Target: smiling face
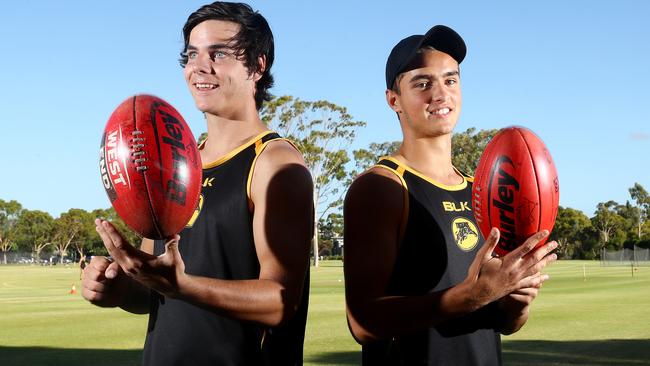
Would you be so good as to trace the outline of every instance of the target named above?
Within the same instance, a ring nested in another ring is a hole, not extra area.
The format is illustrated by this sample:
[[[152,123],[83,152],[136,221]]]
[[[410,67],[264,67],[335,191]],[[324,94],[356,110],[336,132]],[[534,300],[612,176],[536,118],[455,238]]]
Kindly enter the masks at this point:
[[[239,30],[239,25],[233,22],[216,20],[207,20],[196,25],[191,31],[186,51],[187,61],[184,70],[184,77],[198,109],[203,112],[230,119],[237,119],[238,112],[250,109],[251,104],[255,109],[255,83],[260,77],[259,73],[250,74],[242,61],[236,57],[236,51],[230,47],[231,41]]]
[[[452,133],[460,115],[462,100],[460,82],[459,65],[452,57],[445,53],[430,49],[423,49],[407,68],[408,71],[401,74],[397,77],[398,90],[387,90],[386,94],[388,103],[393,110],[398,113],[405,136],[420,137],[434,137]]]

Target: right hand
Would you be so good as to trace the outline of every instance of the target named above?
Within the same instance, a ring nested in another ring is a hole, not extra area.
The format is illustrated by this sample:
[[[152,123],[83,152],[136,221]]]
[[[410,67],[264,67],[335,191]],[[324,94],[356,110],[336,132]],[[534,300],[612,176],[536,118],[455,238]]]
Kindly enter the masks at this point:
[[[482,307],[520,289],[539,287],[546,277],[538,275],[543,268],[558,258],[552,251],[558,246],[555,241],[548,242],[536,249],[537,244],[550,234],[546,230],[536,233],[528,239],[519,247],[503,257],[493,257],[492,253],[500,237],[498,229],[493,228],[484,245],[479,251],[474,261],[470,267],[465,282],[471,289],[471,299],[477,307]]]
[[[122,304],[126,291],[125,287],[128,280],[117,263],[109,260],[105,257],[93,256],[90,262],[84,270],[82,285],[83,286],[82,295],[84,298],[93,304],[102,307],[116,307]]]

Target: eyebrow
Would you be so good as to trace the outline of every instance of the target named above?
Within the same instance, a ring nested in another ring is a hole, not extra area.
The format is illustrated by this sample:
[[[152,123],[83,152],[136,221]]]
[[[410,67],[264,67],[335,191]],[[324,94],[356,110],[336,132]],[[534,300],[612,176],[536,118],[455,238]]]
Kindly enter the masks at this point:
[[[431,80],[435,77],[430,74],[415,74],[408,82],[412,82],[420,80]],[[442,74],[443,78],[460,75],[458,70],[454,70],[452,71],[448,71]]]
[[[228,44],[224,43],[216,43],[218,44],[213,44],[208,46],[207,48],[210,50],[225,49],[231,49],[231,48]],[[190,44],[187,46],[187,50],[198,50],[198,48],[197,47]]]

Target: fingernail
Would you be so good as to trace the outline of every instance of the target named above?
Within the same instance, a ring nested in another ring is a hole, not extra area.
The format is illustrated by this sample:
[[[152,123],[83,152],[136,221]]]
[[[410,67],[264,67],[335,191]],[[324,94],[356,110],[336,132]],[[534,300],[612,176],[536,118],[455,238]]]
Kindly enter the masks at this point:
[[[490,232],[489,236],[492,238],[496,237],[497,235],[498,229],[494,227],[493,227]]]
[[[109,269],[108,271],[107,269],[106,276],[107,278],[111,279],[115,278],[117,274],[115,270],[111,269]]]

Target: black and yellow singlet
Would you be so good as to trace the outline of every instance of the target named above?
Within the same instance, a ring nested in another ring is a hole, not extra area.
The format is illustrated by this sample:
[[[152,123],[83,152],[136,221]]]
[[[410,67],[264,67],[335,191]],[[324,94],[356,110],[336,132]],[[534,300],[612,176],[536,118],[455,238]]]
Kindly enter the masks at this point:
[[[466,278],[469,267],[484,241],[473,216],[471,202],[472,178],[458,171],[463,178],[462,184],[450,186],[441,184],[392,157],[382,157],[376,166],[393,172],[400,180],[405,192],[405,209],[400,229],[401,238],[393,270],[389,280],[386,296],[416,296],[446,289],[460,283]],[[501,361],[501,347],[500,336],[495,329],[497,322],[493,303],[476,312],[441,325],[411,334],[373,343],[363,347],[363,365],[499,365]]]
[[[218,365],[222,366],[237,365],[302,365],[302,353],[307,311],[309,285],[307,276],[299,309],[291,320],[284,326],[275,328],[265,328],[259,325],[234,319],[186,302],[165,297],[153,291],[148,329],[143,357],[145,365]],[[256,160],[270,141],[280,139],[278,134],[268,131],[253,138],[221,159],[203,165],[202,189],[199,205],[188,225],[180,234],[179,250],[185,264],[186,274],[229,280],[259,279],[260,267],[255,248],[252,225],[253,215],[249,205],[250,185]],[[164,252],[164,241],[155,241],[154,254],[159,255]]]

